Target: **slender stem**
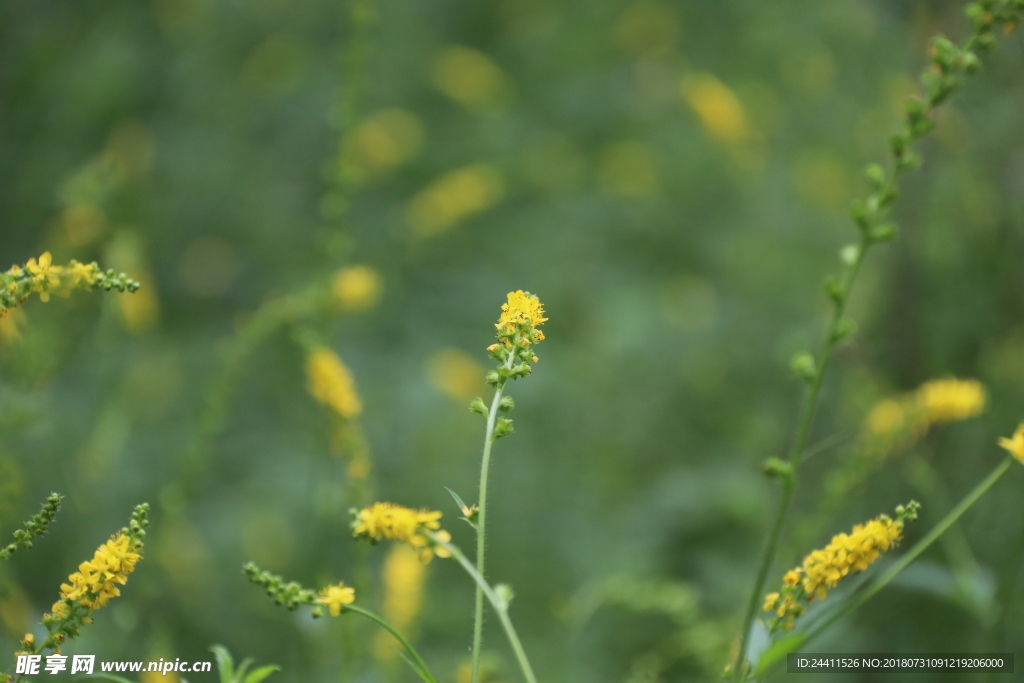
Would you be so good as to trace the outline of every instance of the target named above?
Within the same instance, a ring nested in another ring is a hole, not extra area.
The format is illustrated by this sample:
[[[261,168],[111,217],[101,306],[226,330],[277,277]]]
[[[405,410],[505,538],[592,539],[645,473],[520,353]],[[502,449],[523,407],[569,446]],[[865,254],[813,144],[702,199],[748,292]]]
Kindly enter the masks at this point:
[[[1013,456],[1007,456],[992,472],[969,493],[925,536],[872,583],[853,597],[844,607],[836,611],[826,619],[808,632],[804,644],[819,636],[838,621],[855,610],[880,591],[905,569],[931,545],[955,524],[957,520],[991,488],[1010,467],[1014,461]]]
[[[741,680],[745,670],[745,652],[749,639],[751,628],[760,603],[766,580],[779,544],[787,512],[792,500],[797,468],[804,459],[806,444],[810,431],[824,375],[839,337],[838,334],[853,286],[871,242],[866,237],[862,237],[853,260],[846,272],[841,287],[842,296],[836,302],[823,344],[814,376],[805,393],[793,446],[789,454],[788,461],[792,467],[792,474],[784,480],[784,488],[779,500],[770,533],[759,563],[758,570],[748,603],[742,627],[740,646],[733,664],[733,680]]]
[[[361,615],[373,621],[394,636],[408,653],[417,666],[414,668],[424,681],[431,683],[437,683],[431,674],[427,666],[413,646],[397,630],[381,617],[370,611],[355,605],[345,605],[344,609]]]
[[[478,501],[479,511],[476,525],[477,531],[477,571],[483,576],[485,569],[487,490],[491,452],[494,441],[494,432],[505,382],[503,378],[499,379],[487,417],[485,436],[482,457]],[[471,683],[478,683],[483,624],[484,592],[479,584],[475,594],[474,625],[472,647],[472,668]],[[515,354],[510,352],[505,362],[505,369],[510,368]]]
[[[431,533],[430,537],[439,545],[447,549],[477,584],[479,591],[485,595],[497,613],[525,678],[528,683],[537,683],[534,673],[524,649],[508,614],[508,604],[498,596],[482,575],[457,547],[450,543],[442,541]]]

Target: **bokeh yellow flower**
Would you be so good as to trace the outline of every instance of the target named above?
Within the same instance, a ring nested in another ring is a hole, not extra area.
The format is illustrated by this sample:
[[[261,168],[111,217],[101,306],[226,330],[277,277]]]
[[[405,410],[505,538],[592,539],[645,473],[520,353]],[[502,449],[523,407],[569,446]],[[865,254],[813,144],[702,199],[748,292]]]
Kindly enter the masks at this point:
[[[309,391],[317,401],[330,408],[339,416],[345,419],[355,419],[363,410],[351,373],[335,352],[325,347],[318,347],[308,356],[306,367]]]
[[[684,100],[694,111],[704,129],[714,137],[727,144],[734,144],[742,142],[751,136],[745,111],[739,99],[733,91],[711,74],[703,73],[685,77],[681,87],[681,93]]]
[[[385,619],[401,632],[408,634],[412,628],[421,608],[423,596],[423,588],[426,575],[426,567],[415,550],[405,545],[396,545],[389,551],[383,566],[383,582],[384,594],[383,615]],[[379,661],[389,662],[395,659],[396,651],[393,646],[393,639],[381,630],[375,640],[374,653]]]
[[[976,416],[984,410],[986,399],[984,388],[978,380],[964,380],[950,378],[926,382],[918,389],[917,399],[930,422],[935,423],[961,420]]]
[[[499,171],[491,166],[483,164],[474,164],[451,171],[431,183],[412,198],[407,206],[407,217],[412,228],[420,236],[431,237],[444,233],[463,221],[484,211],[498,203],[504,195],[505,187],[504,179]]]
[[[363,310],[370,309],[379,301],[382,289],[382,281],[377,271],[369,266],[360,265],[347,267],[338,271],[334,277],[332,287],[333,296],[343,309],[350,310]]]

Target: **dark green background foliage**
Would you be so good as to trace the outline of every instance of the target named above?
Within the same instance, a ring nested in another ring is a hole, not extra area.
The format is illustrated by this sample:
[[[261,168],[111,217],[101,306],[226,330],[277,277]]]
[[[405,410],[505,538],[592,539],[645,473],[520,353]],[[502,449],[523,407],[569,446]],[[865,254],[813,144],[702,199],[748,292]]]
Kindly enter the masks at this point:
[[[856,233],[844,209],[865,191],[860,169],[883,158],[932,33],[966,34],[961,2],[939,0],[721,1],[379,1],[374,21],[357,30],[347,2],[260,0],[6,0],[0,11],[0,264],[21,263],[49,248],[58,262],[98,260],[142,280],[148,297],[125,319],[117,294],[30,302],[20,342],[0,341],[0,530],[13,530],[54,489],[67,497],[50,535],[0,568],[0,652],[7,652],[56,598],[59,583],[145,499],[154,504],[146,556],[123,593],[65,653],[95,653],[104,659],[207,658],[211,642],[285,667],[277,681],[412,680],[410,671],[375,672],[362,622],[316,621],[276,608],[240,574],[246,559],[314,586],[344,578],[373,607],[378,590],[351,575],[358,553],[348,533],[343,466],[329,451],[329,419],[305,390],[303,350],[287,327],[256,343],[223,390],[223,351],[265,301],[325,280],[342,265],[367,263],[383,274],[383,300],[367,313],[320,316],[312,323],[350,365],[362,395],[379,499],[442,509],[458,544],[473,543],[443,486],[474,499],[483,424],[430,379],[429,362],[442,348],[462,349],[483,364],[504,293],[520,287],[540,294],[550,318],[533,377],[514,384],[517,434],[498,443],[492,472],[489,575],[516,588],[512,612],[543,681],[695,680],[711,676],[735,635],[776,490],[758,465],[789,447],[801,387],[787,368],[792,353],[818,344],[829,307],[820,286]],[[895,458],[841,506],[814,543],[917,496],[924,509],[907,540],[916,539],[1001,458],[994,440],[1014,430],[1024,396],[1024,174],[1022,42],[1004,38],[922,147],[925,169],[907,177],[896,213],[900,238],[872,252],[850,307],[860,332],[842,347],[826,383],[812,440],[856,434],[873,402],[939,376],[977,377],[989,388],[990,408],[978,419],[935,430],[909,454]],[[935,547],[885,592],[817,645],[824,651],[1023,651],[1021,471],[1017,467],[961,523],[979,567],[952,574],[956,549]],[[473,589],[454,563],[434,560],[417,641],[440,677],[452,681],[469,645]],[[422,145],[406,163],[362,179],[338,175],[339,120],[360,122],[389,106],[409,111],[422,125]],[[446,172],[485,163],[503,178],[503,199],[434,236],[417,233],[406,212],[410,199]],[[502,71],[493,95],[468,106],[445,95],[431,76],[438,55],[453,45],[477,49]],[[712,76],[741,103],[746,125],[730,142],[705,126],[682,92]],[[813,510],[823,476],[851,452],[849,437],[807,463],[793,518]],[[486,637],[505,682],[518,676],[494,622]],[[914,484],[919,461],[931,462],[942,481],[938,490]],[[770,581],[812,548],[788,545]],[[200,449],[203,419],[211,436],[199,466],[183,464]],[[101,207],[105,220],[73,214],[82,205]],[[210,391],[227,398],[211,422]],[[376,568],[386,549],[367,555]]]

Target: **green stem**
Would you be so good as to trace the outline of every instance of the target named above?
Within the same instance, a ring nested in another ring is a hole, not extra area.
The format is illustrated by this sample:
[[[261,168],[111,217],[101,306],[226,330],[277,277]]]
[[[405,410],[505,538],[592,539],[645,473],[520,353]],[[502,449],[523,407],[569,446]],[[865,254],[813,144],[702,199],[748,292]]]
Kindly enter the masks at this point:
[[[477,584],[478,590],[485,595],[497,613],[525,678],[528,683],[537,683],[534,673],[520,640],[508,614],[508,606],[505,600],[500,599],[482,575],[457,547],[450,543],[438,539],[433,533],[429,533],[430,538],[439,545],[447,549]]]
[[[351,604],[344,607],[345,611],[350,611],[361,615],[373,621],[383,628],[396,638],[410,656],[416,665],[414,668],[421,678],[428,683],[437,683],[431,674],[427,666],[413,646],[398,631],[382,618],[369,610]]]
[[[748,602],[742,628],[740,647],[733,664],[733,680],[741,680],[745,671],[745,653],[754,619],[757,613],[768,574],[778,548],[787,512],[792,500],[797,469],[804,458],[806,445],[813,419],[824,375],[838,340],[838,334],[853,286],[871,242],[867,237],[862,237],[855,257],[846,272],[841,287],[842,295],[834,306],[832,318],[823,344],[814,376],[804,396],[795,438],[788,460],[792,467],[792,474],[784,480],[784,488],[779,500],[767,543],[761,556],[755,581]]]
[[[1010,467],[1014,461],[1013,456],[1007,456],[992,472],[969,493],[925,536],[871,584],[857,594],[844,606],[808,632],[804,644],[819,636],[838,621],[855,610],[880,591],[956,523],[958,519],[990,489]]]
[[[478,501],[479,511],[476,525],[477,531],[477,570],[482,577],[485,572],[487,489],[491,452],[494,441],[494,433],[504,386],[507,380],[499,378],[487,417],[485,436],[482,457]],[[474,625],[472,647],[472,668],[471,683],[478,683],[482,638],[483,623],[484,591],[479,584],[475,592]],[[504,365],[506,369],[510,368],[515,355],[510,351]]]

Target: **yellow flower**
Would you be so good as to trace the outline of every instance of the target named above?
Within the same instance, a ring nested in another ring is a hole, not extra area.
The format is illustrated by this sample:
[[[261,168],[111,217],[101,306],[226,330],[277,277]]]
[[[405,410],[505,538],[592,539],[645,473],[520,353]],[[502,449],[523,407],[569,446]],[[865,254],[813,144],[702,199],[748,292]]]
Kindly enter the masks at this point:
[[[376,270],[367,266],[353,266],[339,270],[335,276],[332,287],[332,292],[336,301],[345,309],[352,310],[363,310],[371,308],[377,303],[380,297],[382,286],[380,277]]]
[[[495,326],[502,334],[512,334],[522,328],[532,331],[537,341],[544,340],[542,331],[535,329],[548,320],[544,315],[543,305],[537,296],[521,290],[507,293],[507,303],[502,305],[502,312]]]
[[[338,356],[331,350],[321,346],[309,355],[306,366],[309,391],[316,400],[329,407],[342,418],[353,419],[361,413],[362,407],[351,373]]]
[[[87,609],[87,614],[103,606],[113,597],[120,595],[118,587],[127,583],[127,578],[141,557],[140,548],[127,534],[118,533],[96,550],[92,559],[80,564],[77,571],[69,576],[68,583],[62,584],[60,599],[52,608],[54,615],[61,616],[66,615],[67,601],[76,602]]]
[[[59,285],[60,281],[59,276],[63,270],[60,266],[53,266],[51,252],[45,252],[39,257],[38,261],[34,258],[29,259],[26,265],[26,269],[32,277],[33,285],[35,291],[39,292],[40,299],[45,302],[49,300],[49,293],[45,290],[49,287]]]
[[[926,413],[929,420],[934,423],[961,420],[976,416],[982,412],[985,406],[985,394],[983,386],[976,380],[962,380],[952,378],[930,381],[924,384],[918,389],[917,396],[918,403]]]
[[[346,587],[343,582],[338,582],[340,584],[328,586],[321,590],[319,596],[319,602],[328,608],[331,616],[339,616],[345,605],[353,603],[355,599],[355,590],[351,587]]]
[[[95,281],[98,269],[96,263],[83,264],[73,259],[70,262],[66,270],[71,279],[70,286],[75,287],[82,283],[91,284]]]
[[[436,555],[440,557],[450,557],[450,553],[442,547],[438,546],[423,532],[430,531],[440,540],[444,542],[450,541],[450,534],[440,529],[440,520],[442,513],[426,509],[416,510],[385,502],[377,502],[357,513],[353,526],[354,537],[363,538],[375,543],[385,539],[407,543],[418,552],[422,562],[427,563]]]
[[[1024,465],[1024,424],[1017,427],[1017,429],[1011,438],[1000,438],[999,445],[1010,453],[1019,461]]]

